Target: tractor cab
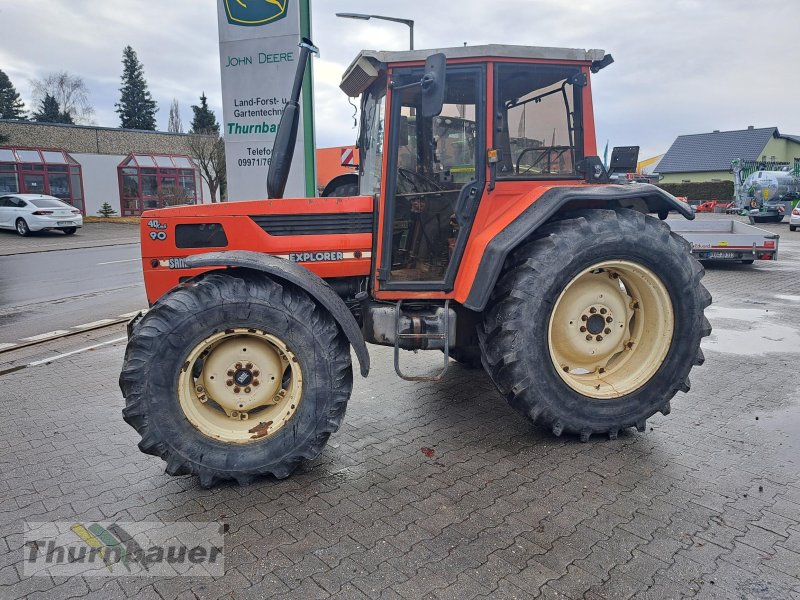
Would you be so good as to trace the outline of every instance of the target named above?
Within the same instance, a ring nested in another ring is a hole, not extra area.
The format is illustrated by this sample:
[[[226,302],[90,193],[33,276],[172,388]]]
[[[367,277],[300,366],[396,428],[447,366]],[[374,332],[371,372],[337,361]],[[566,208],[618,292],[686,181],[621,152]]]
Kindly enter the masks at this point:
[[[492,213],[491,204],[483,204],[493,193],[499,203],[512,190],[567,181],[580,182],[583,178],[577,167],[585,156],[596,154],[589,84],[590,71],[610,58],[603,51],[490,45],[430,51],[390,52],[362,51],[344,74],[340,88],[350,96],[361,96],[359,194],[374,197],[379,204],[381,237],[375,287],[386,291],[405,290],[452,291],[455,285],[471,231],[486,224]],[[427,88],[422,83],[431,51],[446,59],[446,70],[434,75],[435,83]],[[442,100],[426,112],[427,97],[437,92]]]

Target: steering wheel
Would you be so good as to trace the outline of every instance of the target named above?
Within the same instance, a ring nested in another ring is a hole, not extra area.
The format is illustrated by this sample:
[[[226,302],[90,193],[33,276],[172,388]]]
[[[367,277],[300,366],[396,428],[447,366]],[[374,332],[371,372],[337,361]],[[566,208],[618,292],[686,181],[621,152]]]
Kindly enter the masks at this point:
[[[550,173],[550,166],[560,158],[564,154],[572,149],[570,146],[550,146],[552,147],[524,148],[517,158],[516,173],[521,174],[528,173],[546,157],[548,157],[548,168],[545,172]],[[533,151],[540,151],[541,153],[539,157],[521,173],[520,172],[520,166],[522,158],[525,154]],[[551,154],[556,154],[552,157],[551,159]]]
[[[431,179],[416,172],[401,167],[397,169],[400,176],[399,184],[403,179],[410,187],[410,189],[400,191],[407,193],[415,192],[419,193],[443,191],[444,189],[439,183]]]

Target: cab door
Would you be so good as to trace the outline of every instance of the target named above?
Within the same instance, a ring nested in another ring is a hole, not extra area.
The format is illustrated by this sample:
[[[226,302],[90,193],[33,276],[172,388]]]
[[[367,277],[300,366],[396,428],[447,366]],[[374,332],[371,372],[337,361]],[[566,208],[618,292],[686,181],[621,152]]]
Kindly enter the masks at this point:
[[[484,186],[486,137],[485,114],[485,66],[447,66],[444,103],[440,116],[421,117],[421,87],[413,86],[392,92],[389,141],[381,261],[377,276],[380,290],[410,290],[447,292],[451,290]],[[394,69],[392,76],[392,88],[420,81],[423,70],[416,68]]]

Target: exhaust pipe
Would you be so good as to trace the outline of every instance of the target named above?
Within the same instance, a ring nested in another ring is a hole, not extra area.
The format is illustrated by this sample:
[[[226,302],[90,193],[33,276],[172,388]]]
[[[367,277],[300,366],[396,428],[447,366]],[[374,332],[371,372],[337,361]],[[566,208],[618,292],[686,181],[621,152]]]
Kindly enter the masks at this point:
[[[319,49],[307,38],[303,38],[299,44],[301,49],[290,98],[285,105],[273,145],[270,165],[267,177],[267,197],[276,199],[283,198],[284,192],[292,162],[297,135],[300,113],[300,107],[299,102],[304,75],[311,53],[319,55]]]

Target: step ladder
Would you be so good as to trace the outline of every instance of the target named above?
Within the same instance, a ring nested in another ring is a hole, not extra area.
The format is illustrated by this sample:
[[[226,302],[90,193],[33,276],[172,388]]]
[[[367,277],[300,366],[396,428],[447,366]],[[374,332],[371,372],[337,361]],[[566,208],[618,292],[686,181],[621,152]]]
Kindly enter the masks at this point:
[[[400,322],[402,315],[401,307],[403,300],[398,300],[395,306],[395,329],[394,352],[394,367],[398,376],[407,381],[440,381],[448,370],[450,360],[449,353],[449,304],[450,300],[446,299],[444,305],[444,333],[400,333]],[[401,339],[430,340],[443,340],[444,344],[443,353],[444,357],[443,368],[436,376],[411,376],[403,373],[400,366],[400,343]]]

